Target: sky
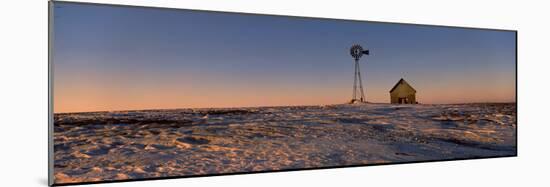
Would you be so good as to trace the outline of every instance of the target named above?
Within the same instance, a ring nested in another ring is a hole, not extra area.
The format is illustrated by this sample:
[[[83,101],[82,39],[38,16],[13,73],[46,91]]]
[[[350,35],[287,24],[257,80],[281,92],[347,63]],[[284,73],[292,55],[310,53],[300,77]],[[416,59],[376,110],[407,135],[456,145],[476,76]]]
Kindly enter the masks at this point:
[[[54,113],[146,109],[238,107],[337,104],[348,102],[352,98],[354,71],[354,61],[348,50],[354,43],[370,50],[370,55],[360,58],[361,73],[368,102],[390,102],[389,90],[403,77],[416,91],[417,102],[431,104],[485,102],[515,102],[516,37],[514,32],[504,31],[351,21],[179,10],[66,3],[55,2],[53,14],[53,91]]]

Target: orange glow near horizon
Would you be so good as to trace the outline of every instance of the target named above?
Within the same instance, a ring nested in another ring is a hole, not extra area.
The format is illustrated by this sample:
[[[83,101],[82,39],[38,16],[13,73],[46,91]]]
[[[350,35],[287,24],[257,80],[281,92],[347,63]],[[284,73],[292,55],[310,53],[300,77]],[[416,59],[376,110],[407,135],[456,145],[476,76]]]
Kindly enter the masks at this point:
[[[61,82],[56,83],[54,98],[54,113],[106,111],[155,109],[196,108],[220,108],[243,107],[276,106],[318,105],[341,104],[347,102],[351,96],[351,84],[343,82],[340,87],[323,87],[322,84],[309,87],[300,87],[293,85],[276,84],[264,85],[258,82],[236,83],[230,85],[202,79],[203,84],[194,83],[190,81],[159,83],[148,83],[138,80],[128,82],[124,81],[118,82],[105,80],[80,80]],[[439,87],[433,83],[413,82],[413,80],[407,80],[417,91],[417,99],[421,104],[473,103],[478,102],[515,102],[515,90],[508,85],[487,87],[473,83],[469,84],[448,83],[453,86]],[[389,103],[389,90],[394,83],[384,86],[375,84],[366,87],[366,97],[369,102],[384,103]]]

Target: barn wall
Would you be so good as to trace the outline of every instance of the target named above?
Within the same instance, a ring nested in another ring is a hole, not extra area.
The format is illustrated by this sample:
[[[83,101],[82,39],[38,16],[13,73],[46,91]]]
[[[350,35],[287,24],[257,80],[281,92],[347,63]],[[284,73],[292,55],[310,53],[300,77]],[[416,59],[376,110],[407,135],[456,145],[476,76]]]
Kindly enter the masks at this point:
[[[397,92],[393,91],[395,92],[390,93],[390,97],[391,103],[396,104],[394,103],[398,103],[398,97],[399,99]]]
[[[415,104],[416,103],[415,94],[411,94],[413,95],[409,95],[408,99],[410,103],[411,104]]]

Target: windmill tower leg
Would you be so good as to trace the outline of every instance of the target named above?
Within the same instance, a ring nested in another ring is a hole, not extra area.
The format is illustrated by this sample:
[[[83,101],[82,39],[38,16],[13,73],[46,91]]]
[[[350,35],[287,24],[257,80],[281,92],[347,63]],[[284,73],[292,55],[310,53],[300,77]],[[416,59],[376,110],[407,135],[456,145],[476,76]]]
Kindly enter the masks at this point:
[[[352,99],[349,103],[353,103],[357,101],[364,102],[366,101],[366,97],[365,99],[363,88],[361,76],[359,63],[358,59],[355,59],[355,66],[354,79],[353,92]],[[358,89],[359,87],[359,91]]]
[[[357,70],[357,76],[359,80],[360,95],[360,101],[362,102],[366,102],[366,99],[364,95],[363,86],[361,76],[360,69],[358,61],[356,62]]]
[[[354,103],[356,101],[357,97],[357,80],[358,76],[357,78],[358,70],[358,61],[356,58],[355,62],[354,79],[353,87],[353,91],[352,100],[351,99],[350,103]]]

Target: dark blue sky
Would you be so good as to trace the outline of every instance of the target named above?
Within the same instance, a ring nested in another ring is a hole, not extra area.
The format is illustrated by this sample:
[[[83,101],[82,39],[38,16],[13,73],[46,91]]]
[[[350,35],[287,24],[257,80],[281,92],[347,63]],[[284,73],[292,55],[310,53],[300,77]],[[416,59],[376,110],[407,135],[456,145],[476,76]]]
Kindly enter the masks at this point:
[[[357,43],[370,50],[372,55],[361,58],[362,73],[368,100],[375,102],[388,102],[390,88],[403,76],[418,92],[418,101],[425,103],[498,102],[515,100],[515,32],[379,23],[224,13],[130,7],[78,4],[56,2],[54,12],[54,92],[56,111],[84,111],[106,109],[172,108],[320,104],[342,103],[350,99],[353,80],[353,60],[349,53],[351,45]]]

